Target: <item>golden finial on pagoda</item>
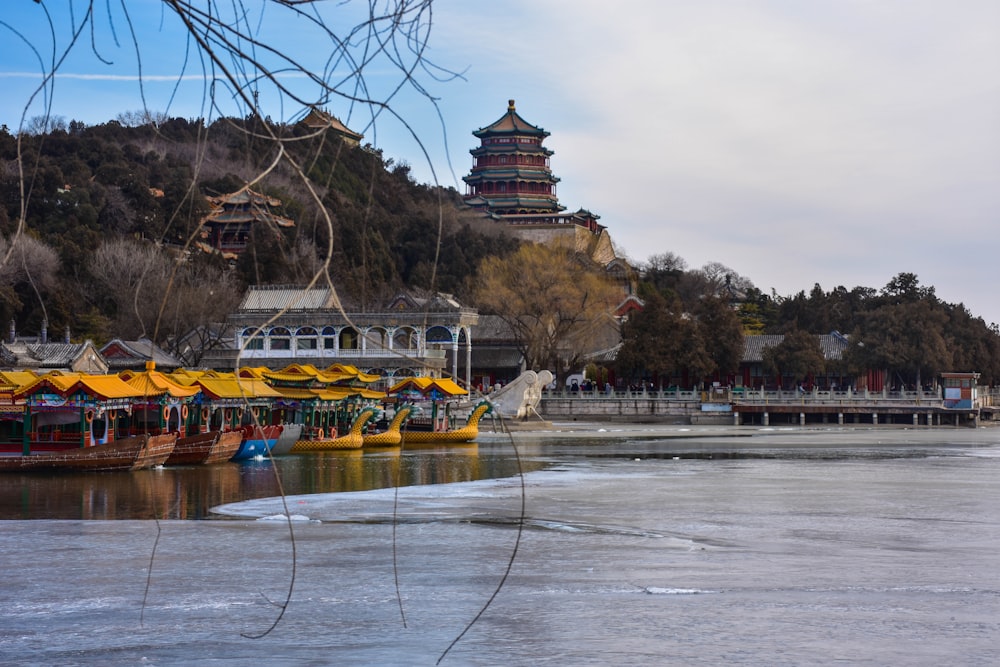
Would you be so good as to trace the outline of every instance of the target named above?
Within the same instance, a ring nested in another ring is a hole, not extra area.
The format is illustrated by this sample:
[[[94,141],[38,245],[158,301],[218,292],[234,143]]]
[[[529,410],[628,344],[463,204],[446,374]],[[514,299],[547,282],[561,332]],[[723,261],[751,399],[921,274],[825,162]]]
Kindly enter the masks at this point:
[[[513,99],[509,99],[508,104],[508,111],[515,111],[515,100]]]

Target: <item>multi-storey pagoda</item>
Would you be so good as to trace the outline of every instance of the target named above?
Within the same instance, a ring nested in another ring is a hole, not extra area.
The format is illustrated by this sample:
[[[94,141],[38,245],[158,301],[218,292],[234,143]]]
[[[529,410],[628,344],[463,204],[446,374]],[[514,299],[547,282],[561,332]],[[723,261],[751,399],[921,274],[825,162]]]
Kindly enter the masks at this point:
[[[509,100],[507,112],[493,124],[472,132],[481,142],[480,146],[471,150],[473,165],[471,173],[463,178],[468,187],[465,200],[470,206],[500,215],[521,214],[556,214],[565,208],[558,203],[555,184],[560,180],[552,174],[549,158],[554,152],[542,145],[544,140],[550,133],[525,121],[516,111],[514,100]]]
[[[566,245],[604,265],[609,265],[617,258],[607,229],[598,222],[599,216],[583,208],[567,213],[557,199],[556,186],[560,179],[554,176],[550,167],[550,157],[554,152],[542,145],[550,133],[524,120],[516,111],[514,100],[509,100],[507,112],[494,123],[473,132],[481,143],[470,151],[474,159],[471,173],[463,178],[468,186],[464,200],[467,205],[508,226],[515,235],[529,242]]]

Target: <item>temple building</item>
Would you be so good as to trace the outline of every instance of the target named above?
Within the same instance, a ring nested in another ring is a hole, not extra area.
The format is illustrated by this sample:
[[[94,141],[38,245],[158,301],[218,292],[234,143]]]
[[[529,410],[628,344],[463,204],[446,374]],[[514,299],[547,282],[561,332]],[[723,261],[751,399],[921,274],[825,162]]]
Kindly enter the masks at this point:
[[[358,146],[365,135],[352,131],[336,117],[325,111],[313,107],[300,123],[314,130],[325,130],[331,132],[342,139],[348,145],[354,147]]]
[[[556,186],[560,179],[552,174],[550,160],[554,152],[542,145],[549,132],[524,120],[517,112],[514,100],[509,100],[506,113],[493,123],[471,133],[480,140],[480,146],[470,150],[473,160],[472,172],[463,178],[467,185],[467,191],[463,198],[467,205],[508,226],[512,234],[529,242],[552,245],[564,245],[606,267],[627,285],[631,283],[631,269],[623,259],[618,257],[606,227],[598,222],[600,216],[582,208],[574,212],[566,212],[566,207],[559,203]],[[618,276],[625,267],[627,276]]]
[[[467,386],[471,380],[472,326],[478,323],[478,310],[461,305],[451,295],[440,293],[421,295],[401,291],[379,310],[372,312],[344,309],[340,298],[332,288],[289,286],[250,286],[236,311],[227,316],[227,325],[234,335],[230,346],[207,351],[201,361],[205,366],[222,370],[246,365],[282,368],[292,363],[308,363],[322,368],[336,363],[354,365],[364,372],[381,376],[385,385],[403,377],[449,377]]]
[[[555,187],[559,180],[550,170],[550,157],[553,152],[541,144],[550,133],[525,121],[516,111],[514,100],[510,100],[507,112],[493,124],[475,131],[473,135],[480,139],[481,145],[471,150],[473,165],[471,173],[463,179],[469,186],[464,200],[472,207],[501,215],[556,215],[565,208],[559,204]]]
[[[224,195],[207,197],[211,211],[202,219],[201,240],[194,245],[206,252],[219,252],[227,259],[233,260],[246,249],[249,242],[252,225],[265,225],[270,227],[276,237],[280,236],[280,228],[294,227],[295,222],[272,211],[282,205],[281,200],[245,188],[239,191]]]

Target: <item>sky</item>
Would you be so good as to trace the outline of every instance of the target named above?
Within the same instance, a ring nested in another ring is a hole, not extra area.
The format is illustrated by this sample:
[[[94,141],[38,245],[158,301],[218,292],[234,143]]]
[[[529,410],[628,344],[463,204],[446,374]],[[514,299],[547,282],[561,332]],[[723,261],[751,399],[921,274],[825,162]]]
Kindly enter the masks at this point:
[[[399,68],[382,58],[367,64],[362,92],[342,61],[331,60],[332,43],[309,20],[273,3],[247,1],[248,23],[261,40],[287,50],[342,94],[322,103],[388,157],[408,163],[416,180],[451,185],[464,192],[477,130],[500,118],[512,98],[522,118],[547,130],[560,203],[572,212],[582,207],[598,215],[621,253],[638,265],[663,252],[682,257],[691,269],[716,261],[768,292],[787,297],[814,287],[883,287],[899,272],[912,272],[946,302],[961,303],[988,323],[999,322],[1000,201],[1000,4],[994,0],[664,0],[557,0],[435,1],[421,24],[427,38],[424,60],[438,67],[413,70],[419,91],[402,79]],[[42,112],[95,125],[143,107],[189,118],[241,112],[224,86],[215,86],[216,110],[206,105],[206,85],[197,56],[183,61],[186,47],[176,17],[153,0],[129,4],[138,50],[115,3],[95,3],[93,43],[88,27],[60,65],[47,95],[31,94],[54,55],[67,48],[70,22],[82,23],[84,2],[47,1],[42,4],[19,2],[0,11],[0,83],[6,91],[0,104],[0,121],[13,131]],[[262,86],[257,100],[264,114],[289,122],[305,113],[301,102]],[[318,2],[330,25],[346,30],[368,3]],[[291,72],[281,81],[304,100],[318,99],[308,77]],[[350,102],[351,95],[389,102],[372,122],[372,107]],[[56,25],[51,31],[42,20],[47,9]]]

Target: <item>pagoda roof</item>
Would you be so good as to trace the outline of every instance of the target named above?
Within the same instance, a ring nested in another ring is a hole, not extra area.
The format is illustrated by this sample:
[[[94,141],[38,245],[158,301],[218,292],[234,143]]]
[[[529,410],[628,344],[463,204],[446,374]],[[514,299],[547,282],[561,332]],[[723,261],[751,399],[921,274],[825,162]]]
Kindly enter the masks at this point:
[[[274,371],[266,371],[262,373],[263,378],[272,382],[319,383],[327,385],[354,379],[356,374],[334,371],[322,371],[310,364],[292,364],[282,369]]]
[[[351,130],[336,117],[325,111],[312,107],[309,112],[300,122],[308,127],[315,129],[328,129],[340,135],[349,142],[357,144],[363,139],[364,135]]]
[[[156,345],[149,338],[142,337],[137,340],[131,341],[116,338],[100,348],[100,352],[107,362],[110,368],[121,370],[129,366],[143,366],[148,361],[155,362],[158,366],[173,369],[181,367],[183,362]]]
[[[541,136],[544,137],[549,135],[550,133],[539,127],[533,125],[524,120],[520,115],[516,113],[515,102],[512,98],[509,102],[507,112],[496,121],[490,125],[473,132],[474,136],[480,137],[488,136],[492,134],[520,134]]]
[[[330,386],[315,388],[287,387],[279,387],[275,388],[283,398],[294,400],[305,400],[340,401],[355,396],[366,398],[384,398],[384,393],[375,391],[360,387],[342,386]]]
[[[500,169],[490,168],[484,168],[473,171],[470,175],[462,177],[464,181],[468,182],[482,180],[492,180],[516,178],[523,180],[534,180],[554,183],[558,183],[561,179],[552,175],[550,171],[539,168],[534,169],[523,167],[505,167]]]
[[[39,378],[38,374],[30,370],[10,370],[0,372],[0,390],[7,391],[16,391],[19,387],[27,386],[35,382]]]
[[[566,208],[558,204],[554,199],[550,199],[523,197],[486,197],[487,207],[494,212],[498,212],[503,209],[515,208],[528,210],[532,209],[536,209],[539,214],[551,212],[552,213],[561,211]]]
[[[367,373],[352,365],[339,363],[335,363],[323,370],[327,374],[346,374],[352,376],[352,379],[364,383],[374,383],[381,379],[381,376],[377,374]]]
[[[436,394],[440,396],[453,396],[468,395],[468,391],[449,378],[412,377],[401,380],[391,387],[386,393],[391,394],[397,394],[405,392],[417,392],[426,397]]]
[[[280,227],[295,227],[294,221],[270,212],[270,207],[279,207],[282,203],[280,199],[259,193],[245,187],[236,192],[215,196],[205,197],[211,209],[202,220],[202,224],[250,224],[258,221],[265,222],[270,222]]]
[[[46,342],[32,342],[24,340],[0,343],[4,352],[5,362],[20,369],[34,368],[39,370],[54,369],[72,369],[85,361],[91,354],[89,371],[108,368],[106,362],[92,342],[88,340],[82,343]]]
[[[226,374],[222,376],[208,377],[207,374],[195,380],[201,392],[211,399],[219,400],[226,399],[244,399],[249,400],[263,398],[279,398],[282,394],[262,381],[237,377],[233,374]]]
[[[534,155],[543,154],[547,156],[552,156],[555,152],[548,148],[536,143],[510,143],[506,144],[488,144],[475,147],[469,150],[470,154],[477,156],[490,153],[501,154],[513,154]]]

